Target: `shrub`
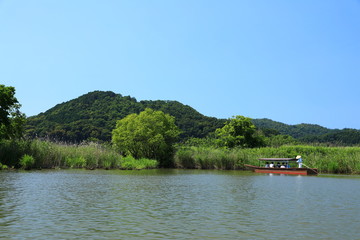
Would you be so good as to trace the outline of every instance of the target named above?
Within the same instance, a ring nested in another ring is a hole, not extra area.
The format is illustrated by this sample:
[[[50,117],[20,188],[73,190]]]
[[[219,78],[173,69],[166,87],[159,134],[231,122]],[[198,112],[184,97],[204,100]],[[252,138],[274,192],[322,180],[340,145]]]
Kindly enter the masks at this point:
[[[123,158],[122,157],[121,169],[130,170],[148,169],[155,168],[158,166],[158,161],[150,159],[143,158],[137,159],[131,156],[127,156]]]
[[[86,166],[86,159],[84,157],[80,156],[78,157],[67,157],[66,160],[66,165],[71,168],[81,168]]]
[[[35,159],[31,156],[26,154],[20,159],[20,164],[22,168],[27,170],[31,169],[31,168],[34,164],[35,163]]]

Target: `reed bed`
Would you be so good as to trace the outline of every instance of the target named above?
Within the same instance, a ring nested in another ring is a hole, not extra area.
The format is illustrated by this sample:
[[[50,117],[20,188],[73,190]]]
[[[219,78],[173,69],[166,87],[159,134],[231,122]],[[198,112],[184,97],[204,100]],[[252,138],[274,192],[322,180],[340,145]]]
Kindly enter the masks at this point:
[[[306,166],[313,168],[318,168],[320,173],[332,173],[355,174],[360,174],[360,147],[324,147],[300,145],[293,146],[284,146],[276,148],[272,147],[245,149],[225,149],[206,147],[180,147],[175,155],[175,165],[179,168],[215,169],[245,169],[244,164],[256,165],[259,163],[258,159],[266,157],[279,158],[292,158],[298,155],[302,156]]]
[[[301,154],[306,166],[313,168],[318,168],[320,173],[360,174],[360,147],[333,147],[298,145],[290,146],[272,147],[241,149],[239,148],[231,149],[200,146],[178,146],[174,158],[175,167],[179,168],[200,169],[211,169],[240,170],[245,169],[244,164],[258,165],[258,158],[271,157],[291,158]],[[109,145],[93,143],[85,143],[80,145],[61,143],[39,140],[2,140],[0,143],[0,169],[17,168],[31,169],[52,168],[82,168],[93,169],[97,168],[110,169],[143,169],[158,168],[158,163],[156,160],[146,159],[135,159],[131,156],[123,157]]]
[[[23,168],[30,169],[53,168],[82,168],[93,169],[97,168],[112,169],[141,169],[156,168],[158,164],[157,160],[143,159],[135,159],[130,156],[126,157],[123,157],[110,146],[94,143],[85,143],[80,145],[63,143],[56,143],[48,141],[38,140],[19,140],[15,141],[3,140],[0,143],[0,162],[1,166],[7,166],[1,168]]]

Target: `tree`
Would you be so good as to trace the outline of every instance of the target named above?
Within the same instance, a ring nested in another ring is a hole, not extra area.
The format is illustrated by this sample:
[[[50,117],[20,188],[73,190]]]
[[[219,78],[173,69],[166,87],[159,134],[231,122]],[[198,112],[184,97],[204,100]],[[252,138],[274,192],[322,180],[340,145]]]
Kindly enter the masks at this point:
[[[176,141],[180,133],[180,131],[175,124],[175,118],[160,111],[155,111],[147,107],[144,111],[137,114],[131,114],[117,122],[116,127],[112,133],[112,143],[125,155],[131,155],[135,158],[147,158],[159,160],[159,165],[165,167],[170,167],[173,163],[173,159],[174,149],[173,145]]]
[[[260,135],[255,126],[252,122],[251,119],[243,116],[236,116],[226,122],[224,127],[217,129],[215,133],[216,133],[217,141],[219,145],[231,148],[236,147],[240,147],[244,148],[251,147],[249,148],[255,147],[259,147],[264,146],[263,136]]]
[[[0,85],[0,139],[6,138],[7,139],[14,138],[18,138],[22,137],[23,133],[23,126],[25,122],[25,115],[19,111],[21,106],[15,96],[15,87],[7,87],[4,85]]]

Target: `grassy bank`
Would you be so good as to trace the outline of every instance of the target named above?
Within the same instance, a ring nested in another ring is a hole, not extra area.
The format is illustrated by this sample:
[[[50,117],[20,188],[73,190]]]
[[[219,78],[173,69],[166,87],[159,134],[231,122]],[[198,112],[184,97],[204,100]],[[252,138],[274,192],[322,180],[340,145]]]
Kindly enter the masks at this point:
[[[258,158],[271,157],[291,158],[300,155],[303,157],[304,162],[308,167],[317,168],[320,173],[333,173],[356,174],[360,174],[360,147],[321,147],[296,145],[297,146],[284,146],[277,148],[272,148],[236,149],[218,149],[203,147],[187,147],[179,148],[175,156],[175,165],[180,168],[216,169],[244,169],[244,164],[258,165]]]
[[[156,168],[158,164],[157,161],[148,159],[142,159],[136,160],[130,156],[126,157],[123,157],[109,146],[91,143],[76,145],[71,144],[55,143],[47,141],[35,140],[28,141],[24,140],[13,141],[5,140],[0,141],[0,163],[3,168],[21,168],[30,169],[53,168],[85,168],[92,169],[96,168],[113,169],[139,169]]]
[[[320,173],[331,173],[360,174],[360,147],[326,147],[314,146],[297,145],[290,146],[244,149],[227,149],[207,147],[179,147],[174,157],[175,167],[179,168],[206,169],[243,170],[245,164],[258,165],[258,158],[267,157],[295,157],[297,154],[302,156],[305,164],[310,167],[319,169]],[[2,140],[0,143],[0,169],[13,168],[35,169],[48,168],[84,168],[93,169],[97,168],[110,169],[146,169],[159,167],[157,160],[141,159],[135,159],[130,156],[124,157],[115,151],[110,146],[91,143],[77,145],[57,143],[53,143],[48,141],[35,140],[29,141],[22,140],[16,141]]]

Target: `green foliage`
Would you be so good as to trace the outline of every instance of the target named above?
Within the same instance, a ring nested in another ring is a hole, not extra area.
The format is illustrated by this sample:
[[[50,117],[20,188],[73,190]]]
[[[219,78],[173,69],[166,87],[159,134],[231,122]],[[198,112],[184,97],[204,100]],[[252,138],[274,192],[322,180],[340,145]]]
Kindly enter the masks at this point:
[[[181,148],[176,152],[175,159],[175,163],[176,167],[183,168],[209,169],[235,170],[240,169],[244,169],[244,161],[246,164],[246,157],[243,156],[243,152],[239,149],[212,148],[206,147],[184,147],[186,148]]]
[[[209,134],[209,136],[205,138],[191,138],[187,139],[184,143],[179,144],[179,146],[189,146],[206,147],[215,147],[217,146],[217,142],[214,135],[213,137],[212,134]]]
[[[20,160],[20,164],[24,170],[25,169],[28,170],[32,168],[35,162],[35,161],[34,157],[33,157],[29,155],[25,154]]]
[[[15,96],[15,87],[7,87],[4,85],[0,85],[0,139],[12,139],[21,138],[23,135],[23,126],[25,122],[25,115],[19,111],[21,106]]]
[[[219,145],[231,148],[235,147],[248,148],[264,146],[264,140],[262,136],[258,133],[255,126],[251,121],[251,119],[243,116],[236,116],[225,123],[225,126],[221,128],[216,130],[216,133],[218,140]]]
[[[305,124],[289,125],[282,123],[273,121],[269,119],[253,119],[252,122],[264,133],[266,137],[282,134],[283,135],[288,135],[299,141],[306,143],[320,143],[330,145],[341,146],[345,146],[360,145],[360,130],[352,129],[330,129],[322,127],[318,125],[310,124]]]
[[[133,156],[136,158],[147,158],[159,160],[161,166],[172,166],[172,159],[174,150],[173,145],[176,141],[180,132],[178,128],[175,124],[175,118],[160,111],[155,111],[149,108],[139,114],[132,114],[118,121],[116,127],[113,131],[113,136],[112,140],[117,149],[118,149],[124,154]]]
[[[184,140],[192,137],[197,138],[203,138],[214,132],[218,128],[222,127],[225,122],[225,120],[212,117],[208,117],[201,114],[195,110],[191,107],[180,103],[176,101],[164,101],[159,100],[155,101],[143,101],[139,102],[146,108],[149,108],[166,113],[174,117],[175,117],[175,123],[181,130],[180,139]]]
[[[355,174],[360,174],[360,147],[320,147],[301,145],[297,145],[295,146],[282,146],[277,148],[273,147],[239,149],[241,148],[225,149],[219,149],[203,147],[187,147],[179,148],[175,155],[175,165],[180,168],[219,169],[244,169],[244,164],[257,165],[259,164],[258,159],[266,157],[281,158],[291,158],[297,155],[302,155],[305,165],[312,168],[318,168],[320,173],[332,173]]]
[[[265,140],[265,145],[269,147],[279,147],[285,145],[293,145],[298,144],[298,141],[292,137],[288,135],[272,135],[274,136],[266,137]]]
[[[134,113],[139,113],[147,108],[149,108],[160,111],[175,117],[175,123],[182,131],[179,139],[185,139],[189,137],[204,137],[217,128],[222,126],[224,120],[204,116],[192,108],[175,101],[145,101],[137,102],[136,99],[129,96],[123,96],[112,92],[94,91],[67,102],[55,106],[44,113],[28,118],[26,126],[26,132],[27,136],[34,138],[38,137],[65,142],[78,143],[90,140],[100,142],[111,141],[112,131],[116,125],[116,121]]]
[[[67,157],[65,161],[67,166],[71,168],[82,168],[86,166],[86,159],[82,156],[78,156],[80,157]]]
[[[271,129],[276,132],[278,132],[278,134],[274,133],[274,131],[272,135],[279,135],[277,134],[289,135],[297,139],[303,138],[303,137],[311,135],[311,136],[320,135],[324,134],[329,133],[330,129],[325,128],[318,125],[312,124],[305,124],[289,125],[282,123],[270,120],[271,119],[252,119],[252,121],[256,126],[258,129],[263,130],[265,134],[266,133]]]
[[[129,96],[123,96],[112,92],[94,91],[64,103],[59,104],[45,112],[33,117],[29,117],[25,125],[26,135],[31,138],[42,138],[65,142],[78,143],[85,141],[108,142],[111,140],[112,132],[116,125],[116,120],[121,119],[130,114],[139,113],[147,108],[158,110],[175,117],[175,123],[182,131],[179,137],[182,142],[190,138],[205,138],[219,128],[223,127],[226,120],[204,116],[189,106],[180,103],[176,101],[139,101]],[[252,123],[268,137],[276,135],[288,135],[299,141],[306,143],[322,143],[322,144],[347,146],[360,144],[360,130],[350,129],[344,129],[342,130],[325,128],[318,125],[310,124],[305,124],[289,125],[267,119],[252,119]],[[5,134],[7,138],[14,138],[21,135],[24,118],[19,117],[5,132],[4,127],[0,128],[0,134],[4,136],[4,132],[13,134]]]
[[[355,129],[345,129],[341,130],[333,130],[330,132],[326,134],[313,136],[306,136],[301,139],[302,141],[310,143],[325,143],[331,145],[344,146],[359,145],[360,141],[360,131]]]
[[[152,169],[157,167],[158,166],[158,162],[155,160],[148,159],[144,158],[136,159],[134,157],[130,156],[127,156],[122,159],[121,169],[130,170],[148,169]]]
[[[4,164],[0,163],[0,170],[7,170],[8,168],[8,166],[6,165],[2,165]]]
[[[17,168],[23,167],[20,162],[21,157],[26,154],[34,157],[35,161],[32,167],[35,168],[51,168],[74,167],[82,167],[90,169],[99,168],[104,168],[108,169],[113,168],[121,168],[121,155],[111,148],[111,147],[94,143],[88,143],[79,145],[71,144],[55,143],[46,141],[34,140],[30,141],[26,140],[19,140],[15,141],[11,140],[2,140],[0,143],[0,155],[1,163],[5,165]],[[84,160],[86,164],[84,165]]]

